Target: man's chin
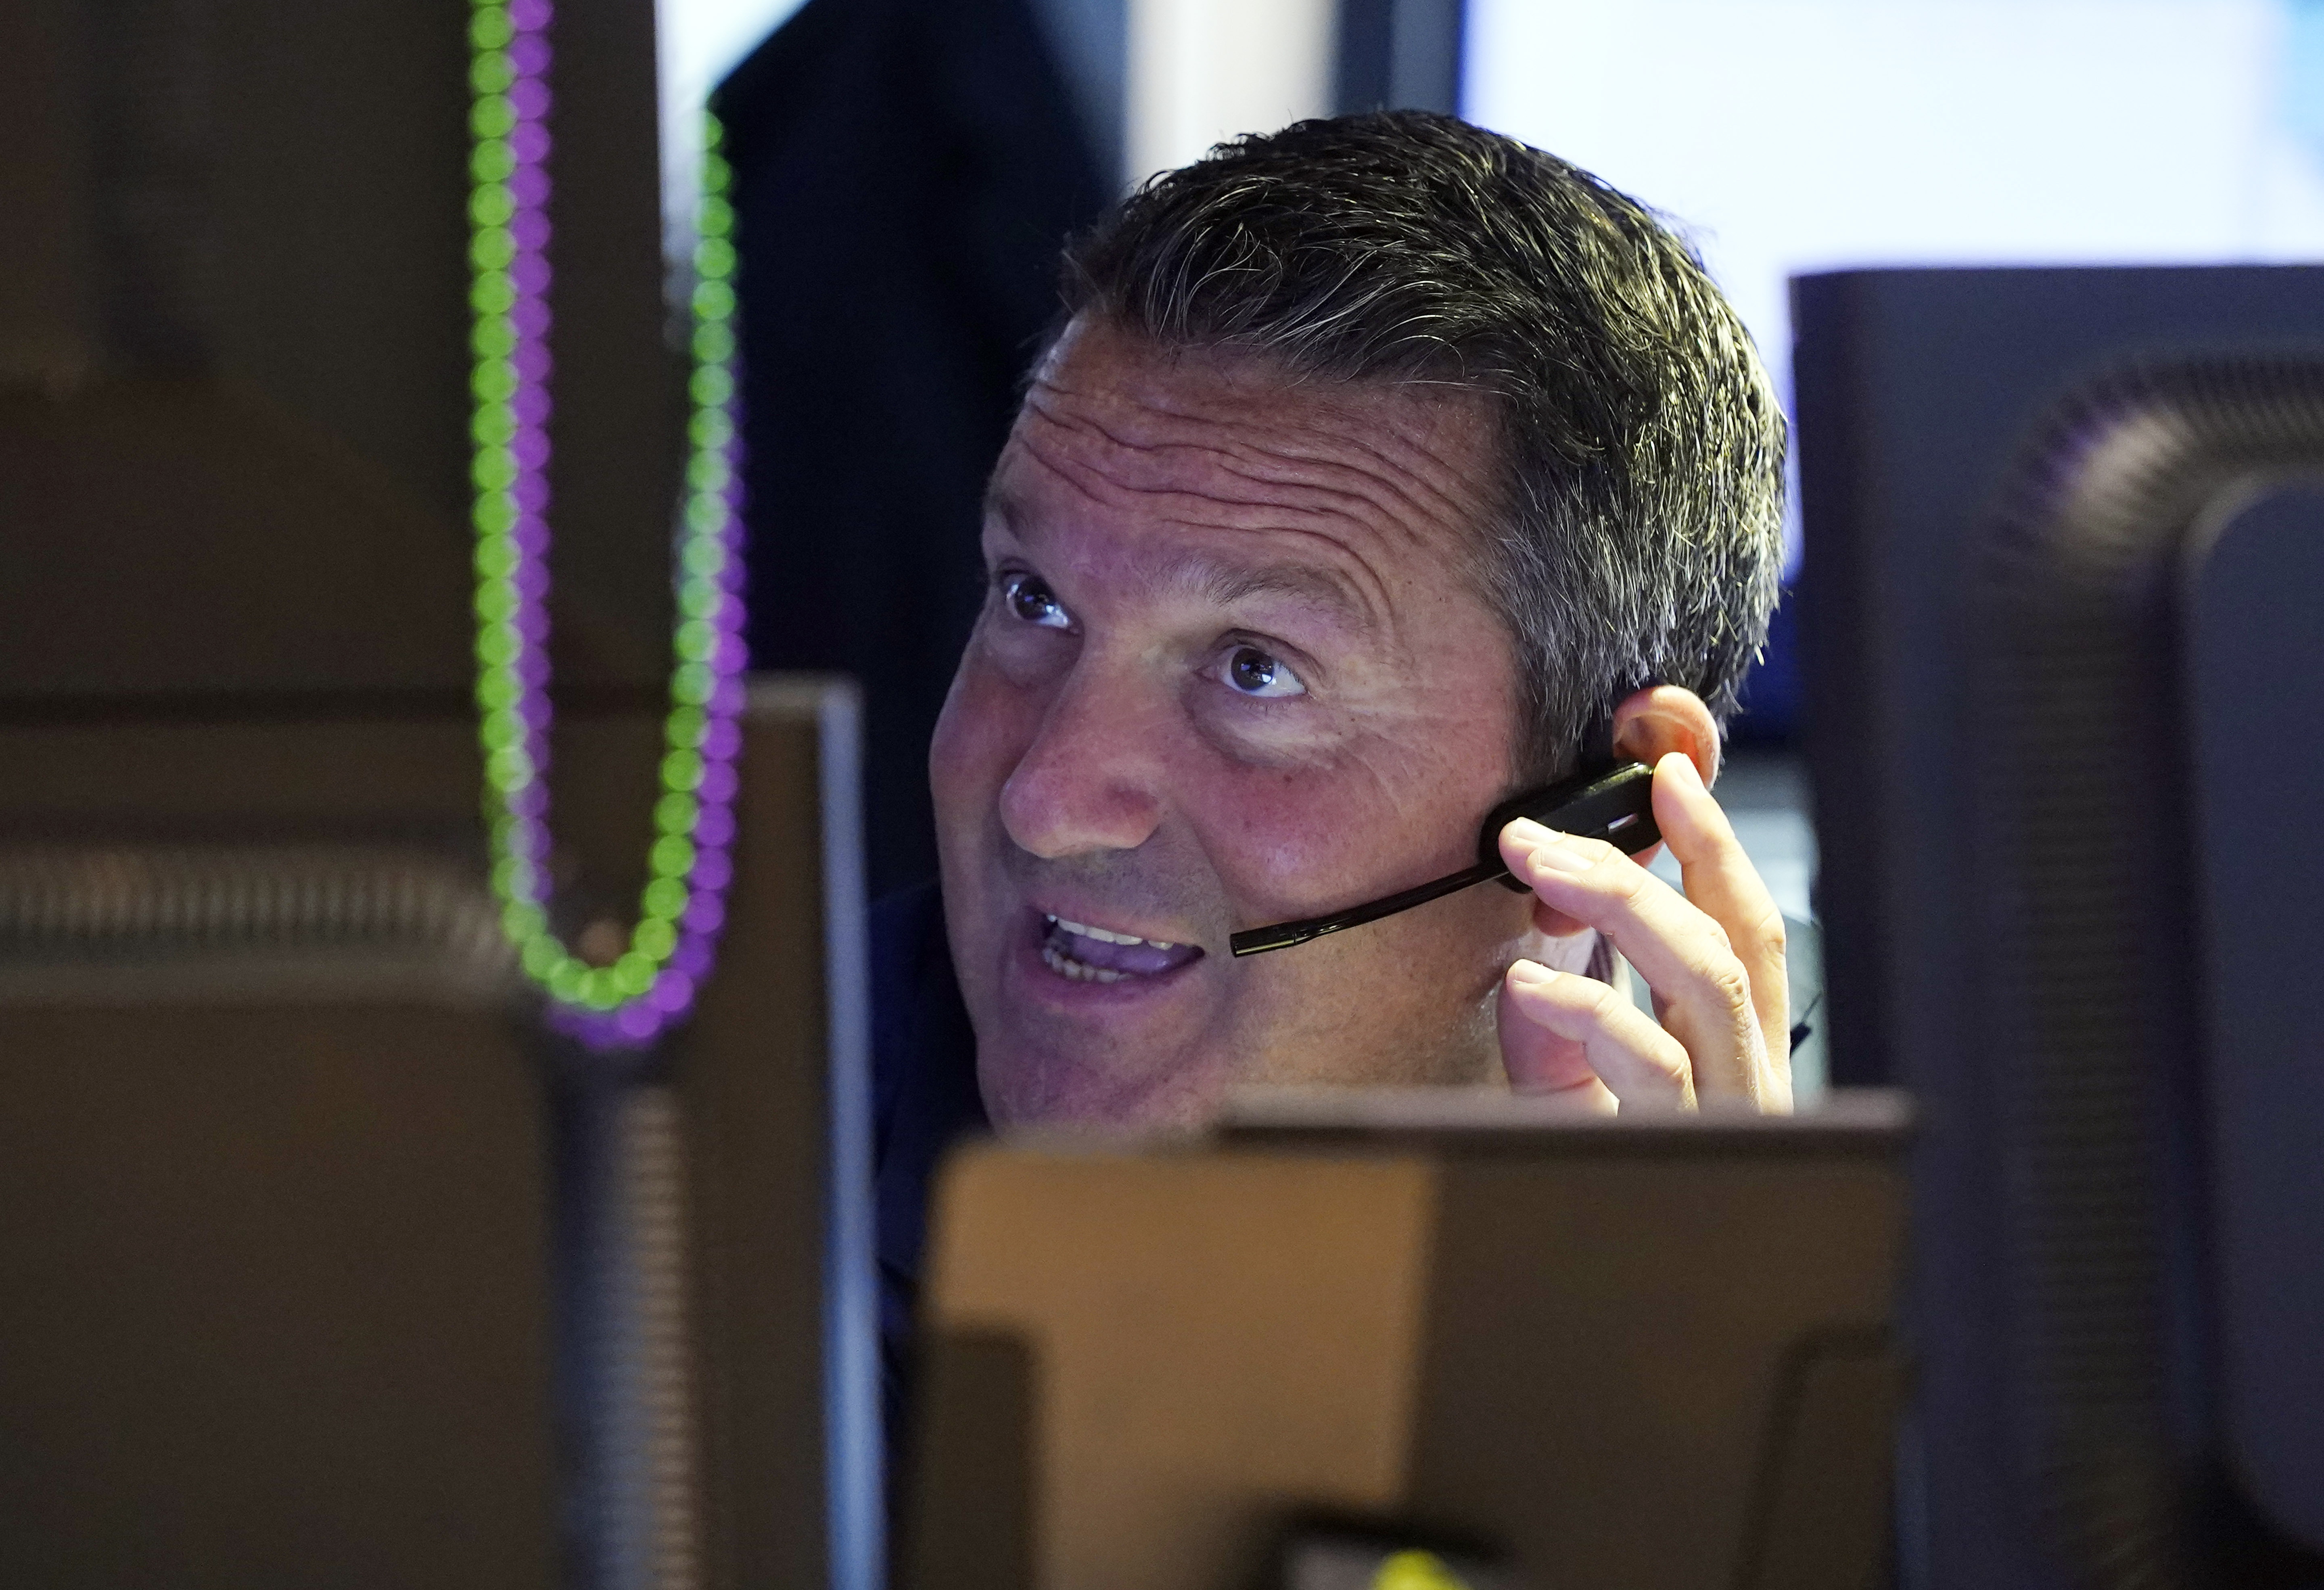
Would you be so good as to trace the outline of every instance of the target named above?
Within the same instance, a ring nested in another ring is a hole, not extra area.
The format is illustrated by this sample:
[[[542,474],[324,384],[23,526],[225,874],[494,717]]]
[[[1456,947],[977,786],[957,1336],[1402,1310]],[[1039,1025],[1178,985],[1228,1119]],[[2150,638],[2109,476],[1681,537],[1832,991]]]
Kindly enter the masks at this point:
[[[979,1047],[979,1086],[995,1125],[1004,1127],[1040,1125],[1125,1131],[1196,1126],[1213,1118],[1228,1083],[1221,1068],[1197,1060],[1156,1065],[1154,1051],[1119,1051],[1111,1045],[1064,1047],[1051,1041],[1004,1041]]]

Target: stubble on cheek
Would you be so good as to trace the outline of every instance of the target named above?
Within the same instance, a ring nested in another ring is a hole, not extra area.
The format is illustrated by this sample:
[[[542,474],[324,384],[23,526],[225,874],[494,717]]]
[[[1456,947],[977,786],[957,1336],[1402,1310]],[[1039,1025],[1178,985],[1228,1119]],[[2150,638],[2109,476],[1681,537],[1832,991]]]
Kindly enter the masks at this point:
[[[1268,995],[1270,1048],[1244,1079],[1268,1084],[1327,1086],[1470,1085],[1490,1083],[1499,1077],[1493,1004],[1501,973],[1524,919],[1525,903],[1496,889],[1493,899],[1480,890],[1418,908],[1406,919],[1391,919],[1259,958],[1283,958],[1282,978]]]

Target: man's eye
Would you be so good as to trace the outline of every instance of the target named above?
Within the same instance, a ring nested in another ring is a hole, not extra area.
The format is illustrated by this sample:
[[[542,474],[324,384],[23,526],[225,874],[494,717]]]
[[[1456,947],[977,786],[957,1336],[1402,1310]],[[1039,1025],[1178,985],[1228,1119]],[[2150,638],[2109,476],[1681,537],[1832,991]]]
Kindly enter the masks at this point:
[[[1223,661],[1224,682],[1241,694],[1261,698],[1282,698],[1304,695],[1306,689],[1295,672],[1279,660],[1253,646],[1244,645],[1236,647]]]
[[[1014,574],[1004,578],[1002,588],[1003,598],[1014,616],[1024,622],[1051,628],[1066,629],[1071,627],[1072,619],[1045,581],[1036,575]]]

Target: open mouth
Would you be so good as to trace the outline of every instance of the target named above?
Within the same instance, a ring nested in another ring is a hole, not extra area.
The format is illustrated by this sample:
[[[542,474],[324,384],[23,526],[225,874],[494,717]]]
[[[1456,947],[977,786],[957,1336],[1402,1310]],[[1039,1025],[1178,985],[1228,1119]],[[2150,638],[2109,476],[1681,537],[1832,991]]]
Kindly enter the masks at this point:
[[[1070,980],[1111,984],[1138,978],[1159,976],[1192,962],[1204,953],[1199,947],[1185,943],[1154,940],[1044,914],[1040,957],[1051,970]]]

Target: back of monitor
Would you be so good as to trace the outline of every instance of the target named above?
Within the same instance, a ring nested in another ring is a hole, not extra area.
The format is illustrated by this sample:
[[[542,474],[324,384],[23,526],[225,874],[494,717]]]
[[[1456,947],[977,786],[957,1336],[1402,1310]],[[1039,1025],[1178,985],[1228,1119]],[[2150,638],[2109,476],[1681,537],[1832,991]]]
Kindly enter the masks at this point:
[[[1897,1122],[1890,1112],[1868,1123],[1465,1125],[1449,1132],[1288,1130],[1162,1151],[1000,1146],[964,1153],[944,1181],[935,1226],[917,1490],[904,1555],[908,1585],[1234,1590],[1262,1582],[1289,1530],[1319,1515],[1471,1544],[1527,1585],[1863,1585],[1886,1541],[1888,1419],[1897,1385],[1888,1332],[1901,1215]]]
[[[549,1585],[556,1582],[549,1136],[538,1069],[509,1008],[512,985],[492,902],[471,873],[409,846],[166,844],[21,841],[0,858],[0,1268],[10,1279],[0,1297],[0,1578],[60,1585],[357,1584]]]
[[[876,1446],[868,1279],[826,1248],[826,1224],[861,1207],[825,1148],[851,1092],[831,1077],[862,1018],[853,943],[853,696],[838,685],[761,680],[746,714],[734,876],[721,960],[690,1025],[660,1056],[590,1058],[540,1038],[504,946],[474,837],[477,761],[466,718],[51,713],[0,728],[0,1581],[51,1585],[526,1585],[697,1576],[745,1586],[810,1584],[876,1560]],[[557,824],[567,892],[583,903],[634,898],[653,786],[654,718],[617,713],[559,725]]]

